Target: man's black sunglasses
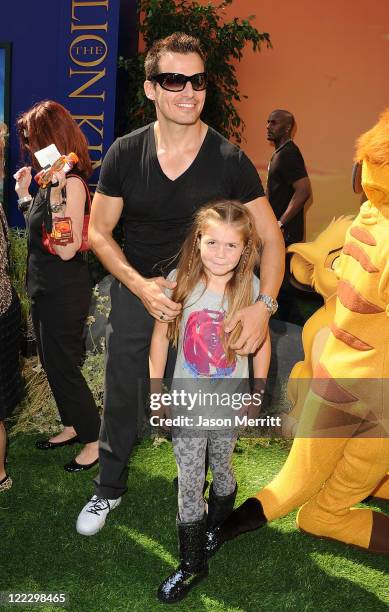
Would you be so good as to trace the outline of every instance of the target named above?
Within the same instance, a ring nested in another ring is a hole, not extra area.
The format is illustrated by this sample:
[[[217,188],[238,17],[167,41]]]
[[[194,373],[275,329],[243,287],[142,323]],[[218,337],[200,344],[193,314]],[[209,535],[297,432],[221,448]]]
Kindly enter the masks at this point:
[[[206,90],[207,85],[207,74],[204,72],[188,76],[178,73],[161,73],[150,77],[150,80],[158,83],[164,90],[175,92],[183,91],[187,82],[191,82],[193,90],[198,91]]]

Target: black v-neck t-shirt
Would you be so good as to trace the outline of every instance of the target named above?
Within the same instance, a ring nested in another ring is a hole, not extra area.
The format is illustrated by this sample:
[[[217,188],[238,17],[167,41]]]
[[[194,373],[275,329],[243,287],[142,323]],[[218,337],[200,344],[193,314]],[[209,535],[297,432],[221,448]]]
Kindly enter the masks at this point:
[[[188,169],[175,180],[169,179],[162,170],[158,160],[154,134],[154,122],[116,140],[108,150],[102,165],[97,191],[107,196],[123,198],[124,205],[122,215],[124,238],[124,252],[130,264],[145,277],[165,275],[177,265],[172,260],[179,250],[187,234],[195,212],[202,206],[213,200],[231,199],[247,203],[265,194],[256,169],[245,154],[210,127],[196,157]]]

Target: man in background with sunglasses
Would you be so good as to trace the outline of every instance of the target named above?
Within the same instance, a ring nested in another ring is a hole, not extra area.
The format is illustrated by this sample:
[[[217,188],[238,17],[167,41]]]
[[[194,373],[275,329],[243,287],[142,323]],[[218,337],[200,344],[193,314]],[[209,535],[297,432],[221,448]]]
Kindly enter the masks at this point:
[[[255,352],[265,338],[269,317],[276,308],[276,298],[283,274],[284,251],[282,236],[271,208],[267,201],[256,169],[243,152],[201,121],[200,116],[205,102],[207,79],[204,63],[204,55],[197,38],[176,32],[165,39],[156,42],[148,52],[145,63],[146,79],[144,87],[146,96],[155,104],[157,121],[116,140],[110,148],[104,160],[92,208],[89,230],[90,244],[108,271],[115,277],[111,290],[111,312],[107,326],[106,353],[105,404],[100,440],[100,473],[96,480],[96,493],[79,514],[76,531],[84,535],[93,535],[101,529],[109,512],[118,505],[127,489],[128,459],[136,439],[138,414],[143,414],[148,376],[148,357],[154,318],[172,322],[182,307],[168,298],[165,292],[176,284],[165,279],[174,265],[172,259],[179,251],[196,210],[210,201],[233,199],[245,203],[253,214],[263,243],[261,266],[261,298],[259,302],[241,311],[230,323],[226,331],[231,331],[240,319],[243,330],[235,347],[241,355]],[[124,242],[123,251],[113,238],[112,232],[120,218],[123,222]]]

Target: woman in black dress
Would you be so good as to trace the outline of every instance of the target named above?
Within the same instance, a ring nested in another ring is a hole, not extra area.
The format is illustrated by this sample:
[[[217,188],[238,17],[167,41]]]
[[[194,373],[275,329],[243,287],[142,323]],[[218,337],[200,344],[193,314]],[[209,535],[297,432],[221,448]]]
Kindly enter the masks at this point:
[[[64,467],[66,471],[74,472],[88,469],[98,462],[98,439],[100,419],[94,400],[80,369],[84,349],[83,329],[91,298],[91,284],[86,261],[78,250],[81,244],[83,223],[87,194],[86,180],[93,171],[88,153],[88,144],[80,128],[65,108],[54,101],[46,100],[36,104],[18,119],[17,126],[22,150],[30,159],[33,166],[39,168],[33,153],[54,143],[62,156],[74,152],[80,158],[74,169],[66,177],[63,171],[57,172],[47,188],[40,188],[34,199],[30,196],[31,168],[27,166],[20,169],[15,175],[19,204],[27,207],[26,220],[28,236],[27,290],[31,300],[31,312],[36,335],[40,360],[45,371],[56,402],[63,426],[62,431],[49,439],[36,442],[39,450],[49,450],[79,442],[84,446],[74,459]],[[63,236],[62,244],[52,244],[55,254],[50,253],[42,244],[43,227],[49,233],[54,225],[59,228],[63,219],[71,222],[71,232]]]
[[[4,420],[12,411],[22,398],[23,390],[19,367],[20,330],[21,320],[21,311],[18,297],[11,284],[8,272],[9,266],[9,240],[8,227],[2,204],[0,201],[0,348],[0,476],[0,492],[9,489],[12,485],[11,477],[6,473],[5,466],[6,442],[6,432]],[[4,123],[0,123],[0,180],[3,176],[5,138],[7,134],[7,128]]]

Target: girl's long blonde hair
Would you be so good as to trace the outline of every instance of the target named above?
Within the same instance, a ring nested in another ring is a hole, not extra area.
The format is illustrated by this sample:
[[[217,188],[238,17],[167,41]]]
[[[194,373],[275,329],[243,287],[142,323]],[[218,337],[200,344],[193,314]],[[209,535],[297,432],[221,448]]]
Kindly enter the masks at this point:
[[[238,202],[226,200],[206,205],[197,212],[193,225],[179,253],[176,278],[177,284],[172,293],[172,300],[185,306],[190,295],[198,283],[202,280],[207,286],[207,278],[200,255],[200,239],[207,225],[211,221],[221,222],[233,226],[241,235],[244,246],[241,257],[232,277],[227,283],[224,295],[228,304],[226,317],[227,321],[240,309],[253,304],[253,293],[252,278],[255,267],[259,265],[260,257],[261,242],[256,230],[254,220],[252,215],[245,205]],[[235,352],[228,346],[234,343],[241,333],[242,327],[239,322],[224,343],[227,359],[230,364],[235,357]],[[178,345],[179,332],[182,315],[182,310],[175,320],[168,325],[168,337],[174,346]]]

